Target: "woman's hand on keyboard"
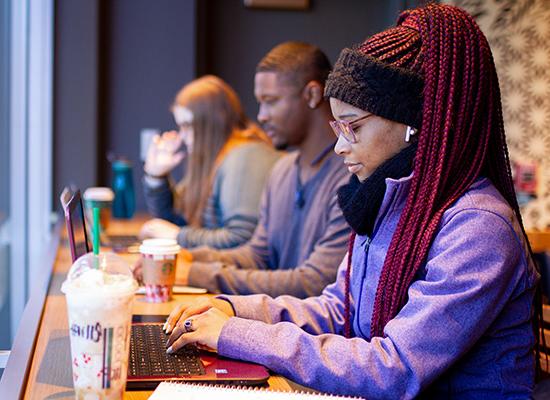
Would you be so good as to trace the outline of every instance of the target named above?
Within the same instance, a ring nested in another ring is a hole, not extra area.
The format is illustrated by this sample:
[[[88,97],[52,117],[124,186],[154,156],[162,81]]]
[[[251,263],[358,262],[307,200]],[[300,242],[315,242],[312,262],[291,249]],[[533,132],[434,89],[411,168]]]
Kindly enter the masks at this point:
[[[201,313],[189,317],[182,321],[178,321],[169,338],[167,344],[167,353],[171,354],[187,344],[194,344],[201,348],[206,348],[213,351],[217,351],[219,338],[224,325],[230,317],[230,316],[218,308],[212,307]]]
[[[221,299],[203,297],[190,304],[180,304],[174,308],[168,317],[163,327],[165,333],[170,334],[177,325],[183,325],[189,317],[203,313],[212,308],[218,309],[228,316],[230,317],[235,315],[233,308],[229,302]]]

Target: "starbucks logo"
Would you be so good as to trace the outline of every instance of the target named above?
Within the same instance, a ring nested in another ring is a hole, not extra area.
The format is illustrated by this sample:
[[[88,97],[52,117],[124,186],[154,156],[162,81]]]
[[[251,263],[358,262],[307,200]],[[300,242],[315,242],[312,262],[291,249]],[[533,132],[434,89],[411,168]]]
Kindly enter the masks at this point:
[[[164,262],[162,266],[162,273],[165,275],[169,275],[172,273],[173,269],[173,263],[171,262]]]

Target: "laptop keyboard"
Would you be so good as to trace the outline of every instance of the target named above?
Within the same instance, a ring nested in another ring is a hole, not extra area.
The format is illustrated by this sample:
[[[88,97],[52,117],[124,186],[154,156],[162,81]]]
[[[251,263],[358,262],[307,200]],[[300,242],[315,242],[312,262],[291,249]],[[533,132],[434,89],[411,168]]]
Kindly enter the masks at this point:
[[[162,330],[162,325],[158,324],[153,324],[137,325],[132,325],[128,373],[128,377],[134,378],[143,377],[170,377],[186,375],[204,375],[205,371],[199,356],[199,350],[194,346],[186,346],[174,354],[166,354],[166,342],[168,337]]]

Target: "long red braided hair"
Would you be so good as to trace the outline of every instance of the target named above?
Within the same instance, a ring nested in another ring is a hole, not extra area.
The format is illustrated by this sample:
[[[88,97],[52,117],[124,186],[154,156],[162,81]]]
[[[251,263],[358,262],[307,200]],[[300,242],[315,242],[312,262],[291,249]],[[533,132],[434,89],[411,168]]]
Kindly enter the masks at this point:
[[[384,326],[395,317],[407,300],[407,292],[417,272],[425,262],[442,215],[449,206],[465,193],[479,176],[488,177],[512,207],[523,229],[512,180],[508,152],[505,139],[499,86],[495,66],[487,40],[471,16],[457,7],[433,4],[422,8],[404,12],[398,20],[398,25],[371,37],[359,47],[360,51],[385,63],[419,72],[424,79],[422,116],[411,186],[405,206],[387,252],[376,293],[371,324],[371,337],[383,335]],[[350,335],[349,306],[349,283],[354,235],[351,236],[346,279],[346,337]],[[535,327],[537,333],[540,320],[535,317]],[[540,337],[536,334],[537,346]]]

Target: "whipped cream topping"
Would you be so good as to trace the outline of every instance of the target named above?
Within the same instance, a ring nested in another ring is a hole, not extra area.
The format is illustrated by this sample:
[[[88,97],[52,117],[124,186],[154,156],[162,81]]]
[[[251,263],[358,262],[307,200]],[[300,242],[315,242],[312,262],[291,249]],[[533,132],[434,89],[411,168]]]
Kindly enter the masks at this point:
[[[134,278],[128,275],[107,273],[101,269],[87,269],[77,276],[73,277],[69,276],[67,280],[63,284],[61,289],[63,293],[76,292],[92,292],[100,292],[105,295],[119,295],[127,293],[134,293],[138,286]]]

